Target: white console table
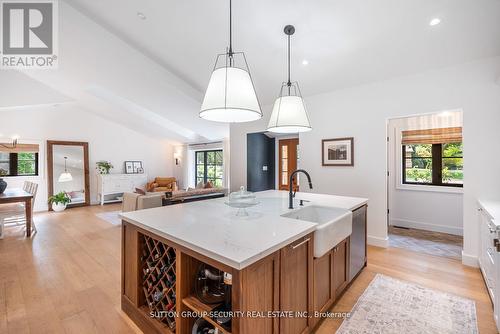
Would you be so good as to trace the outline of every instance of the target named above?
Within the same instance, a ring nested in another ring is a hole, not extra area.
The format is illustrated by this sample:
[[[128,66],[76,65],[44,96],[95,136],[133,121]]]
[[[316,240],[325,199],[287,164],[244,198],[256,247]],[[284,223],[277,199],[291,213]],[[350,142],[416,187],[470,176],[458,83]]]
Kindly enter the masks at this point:
[[[493,303],[494,311],[494,319],[498,330],[500,331],[500,269],[500,201],[487,201],[479,200],[478,203],[480,244],[479,245],[479,257],[478,257],[480,268],[486,284],[487,289]]]
[[[98,174],[98,193],[100,204],[103,205],[106,203],[120,202],[124,192],[134,192],[135,188],[139,188],[144,189],[147,183],[147,174]]]

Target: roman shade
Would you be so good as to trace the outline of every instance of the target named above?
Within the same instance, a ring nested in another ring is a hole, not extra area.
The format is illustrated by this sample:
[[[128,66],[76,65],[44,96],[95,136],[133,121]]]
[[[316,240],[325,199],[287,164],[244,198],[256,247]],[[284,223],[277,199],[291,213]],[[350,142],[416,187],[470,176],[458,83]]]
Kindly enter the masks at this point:
[[[462,142],[462,127],[449,127],[445,128],[440,128],[402,131],[402,145],[423,144],[432,144],[451,143]]]
[[[11,144],[13,143],[0,143],[0,152],[5,153],[38,153],[39,151],[39,145],[37,144],[18,144],[13,148],[8,148],[13,145]]]

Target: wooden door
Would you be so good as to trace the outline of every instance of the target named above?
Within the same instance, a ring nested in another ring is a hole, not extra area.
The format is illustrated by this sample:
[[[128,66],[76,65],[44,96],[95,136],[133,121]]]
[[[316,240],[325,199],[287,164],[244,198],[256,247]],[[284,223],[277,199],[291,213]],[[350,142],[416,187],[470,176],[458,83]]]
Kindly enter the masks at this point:
[[[349,282],[349,244],[349,238],[346,238],[337,245],[333,250],[333,276],[332,289],[335,295],[335,300],[339,300],[338,299]]]
[[[286,247],[281,250],[280,287],[280,310],[287,311],[301,312],[299,317],[296,313],[295,317],[284,317],[280,318],[280,333],[295,334],[308,333],[312,327],[312,318],[307,317],[312,313],[312,306],[313,300],[312,296],[313,278],[313,236],[311,234],[303,238]]]
[[[298,152],[299,138],[294,138],[292,139],[285,139],[279,140],[279,145],[278,149],[279,153],[279,190],[289,190],[289,179],[290,173],[297,169]],[[298,191],[299,187],[298,184],[297,179],[295,177],[293,187],[294,191]]]

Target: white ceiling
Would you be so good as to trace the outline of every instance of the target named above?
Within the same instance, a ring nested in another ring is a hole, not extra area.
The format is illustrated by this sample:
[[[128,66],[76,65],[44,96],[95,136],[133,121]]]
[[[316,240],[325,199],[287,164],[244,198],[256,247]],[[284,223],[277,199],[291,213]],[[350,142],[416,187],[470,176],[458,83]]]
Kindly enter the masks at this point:
[[[200,105],[217,54],[226,50],[228,34],[228,0],[98,0],[62,0],[59,6],[59,68],[55,70],[2,71],[0,78],[0,109],[62,103],[94,114],[150,136],[186,143],[215,141],[228,137],[229,125],[202,120],[198,116]],[[292,42],[292,79],[298,80],[305,96],[443,67],[487,57],[500,55],[500,0],[494,0],[288,0],[233,0],[234,14],[234,49],[246,54],[262,106],[270,106],[286,76],[286,40],[282,30],[286,24],[294,24],[297,30]],[[438,16],[443,22],[431,28],[428,22]],[[143,12],[147,18],[141,21],[136,12]],[[308,59],[309,65],[302,65],[302,59]]]
[[[234,47],[236,51],[245,51],[262,105],[271,104],[286,74],[286,42],[282,29],[287,24],[296,25],[296,31],[292,43],[292,79],[299,80],[304,96],[442,67],[500,54],[500,0],[380,0],[376,1],[356,0],[272,0],[233,0],[234,15]],[[65,0],[181,78],[198,91],[201,99],[212,69],[216,54],[224,51],[227,45],[228,29],[228,0],[162,0],[127,0]],[[434,27],[429,26],[430,19],[439,17],[443,23]],[[146,20],[139,19],[137,12],[145,13]],[[308,59],[309,65],[302,65],[302,59]]]
[[[59,67],[53,70],[27,70],[13,77],[11,83],[22,94],[17,94],[17,105],[26,105],[23,90],[25,80],[16,80],[24,77],[45,85],[49,90],[53,90],[71,98],[78,110],[84,110],[114,122],[156,138],[167,139],[173,142],[199,142],[219,140],[228,136],[228,125],[206,121],[198,117],[200,105],[199,97],[200,93],[170,72],[107,30],[87,16],[64,2],[59,3]],[[54,99],[54,103],[61,102]]]
[[[54,164],[60,165],[64,166],[64,157],[67,157],[67,167],[83,169],[83,165],[84,155],[83,147],[79,146],[59,145],[55,145],[53,153],[53,160]]]
[[[14,107],[18,108],[33,105],[49,105],[57,103],[64,103],[71,102],[72,99],[49,87],[39,82],[32,80],[27,76],[20,72],[13,70],[1,70],[0,79],[0,110]]]

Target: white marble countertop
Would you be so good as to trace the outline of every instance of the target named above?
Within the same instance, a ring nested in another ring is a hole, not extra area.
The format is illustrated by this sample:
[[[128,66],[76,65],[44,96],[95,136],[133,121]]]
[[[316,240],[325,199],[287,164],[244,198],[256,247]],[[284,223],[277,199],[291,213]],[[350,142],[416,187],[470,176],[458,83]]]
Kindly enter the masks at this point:
[[[500,229],[500,201],[480,199],[478,201],[479,205],[482,209],[486,211],[491,218],[493,223],[497,226],[497,230]]]
[[[300,238],[314,231],[317,224],[279,216],[289,211],[288,206],[288,192],[272,190],[256,193],[260,204],[246,210],[250,214],[246,217],[239,217],[235,215],[237,210],[224,204],[227,198],[220,198],[162,207],[132,212],[123,213],[121,217],[128,222],[234,268],[240,270],[248,266]],[[294,207],[298,206],[299,199],[310,200],[304,205],[317,205],[337,207],[352,210],[366,204],[368,200],[364,198],[349,197],[298,192],[294,201]]]

